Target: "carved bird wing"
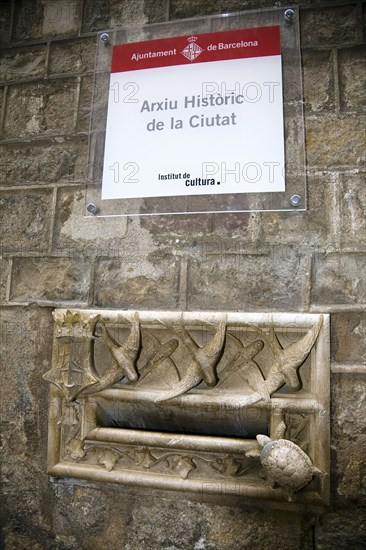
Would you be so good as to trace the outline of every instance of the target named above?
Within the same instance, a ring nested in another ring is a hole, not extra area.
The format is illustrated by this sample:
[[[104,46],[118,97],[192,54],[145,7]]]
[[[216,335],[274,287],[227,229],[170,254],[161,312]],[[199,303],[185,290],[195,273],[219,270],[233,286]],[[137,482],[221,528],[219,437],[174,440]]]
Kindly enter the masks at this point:
[[[309,354],[317,339],[320,330],[323,324],[323,316],[321,316],[319,320],[308,332],[305,336],[298,341],[286,347],[282,352],[279,364],[279,369],[288,385],[292,389],[297,390],[301,384],[297,374],[297,370],[303,363]]]
[[[239,370],[242,377],[254,391],[259,391],[264,381],[263,375],[258,365],[253,361],[248,361],[238,366],[238,370]]]
[[[269,341],[271,347],[274,354],[275,358],[281,355],[283,348],[279,341],[274,329],[274,325],[271,325],[269,331],[268,341]]]
[[[257,390],[261,383],[263,383],[264,379],[262,372],[259,366],[252,359],[258,352],[258,350],[251,354],[251,357],[247,359],[242,359],[239,355],[239,357],[234,363],[230,365],[223,371],[219,381],[216,387],[220,387],[222,385],[232,376],[239,373],[242,378],[246,381],[253,390]],[[253,347],[254,343],[249,346]]]
[[[199,384],[202,380],[202,376],[198,373],[199,369],[198,365],[194,370],[194,366],[191,364],[186,376],[175,386],[175,388],[168,392],[165,392],[163,396],[157,398],[154,402],[163,402],[183,394],[187,392],[191,389]]]
[[[196,355],[197,359],[202,370],[205,382],[210,386],[214,385],[217,381],[214,369],[219,358],[223,350],[226,333],[226,314],[219,323],[216,333],[209,342],[199,349]]]
[[[185,328],[183,323],[183,319],[181,319],[179,323],[173,327],[175,332],[180,338],[183,344],[185,345],[192,357],[195,357],[195,355],[199,347],[198,345],[189,334]]]
[[[140,361],[144,356],[145,362],[144,364],[139,370],[144,373],[146,368],[149,368],[151,361],[154,357],[161,345],[161,343],[155,335],[149,331],[145,330],[144,335],[145,337],[143,341],[142,354],[141,352]]]
[[[226,335],[230,340],[234,347],[234,351],[236,355],[244,348],[243,344],[240,339],[235,336],[229,332],[227,331]]]
[[[111,386],[120,380],[124,377],[124,369],[122,372],[119,368],[117,371],[115,365],[109,369],[109,370],[105,376],[98,382],[78,393],[83,397],[101,391]]]
[[[139,317],[137,311],[133,317],[132,325],[130,334],[126,340],[123,345],[123,351],[127,358],[128,358],[132,361],[135,361],[140,347],[141,336],[140,329]]]
[[[137,383],[137,385],[146,378],[146,376],[155,371],[162,362],[169,358],[170,360],[168,364],[173,367],[177,375],[179,381],[180,377],[177,367],[174,362],[170,357],[178,347],[179,343],[178,339],[172,339],[162,344],[155,338],[159,342],[159,346],[160,347],[156,348],[154,356],[148,362],[144,370]]]

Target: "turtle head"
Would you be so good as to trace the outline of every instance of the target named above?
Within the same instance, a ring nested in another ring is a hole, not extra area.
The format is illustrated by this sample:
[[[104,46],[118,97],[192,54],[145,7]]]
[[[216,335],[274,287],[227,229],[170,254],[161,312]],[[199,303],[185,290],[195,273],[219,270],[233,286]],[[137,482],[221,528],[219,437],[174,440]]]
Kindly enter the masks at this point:
[[[256,436],[256,438],[261,447],[263,447],[272,440],[268,437],[269,436],[259,434],[259,435]]]

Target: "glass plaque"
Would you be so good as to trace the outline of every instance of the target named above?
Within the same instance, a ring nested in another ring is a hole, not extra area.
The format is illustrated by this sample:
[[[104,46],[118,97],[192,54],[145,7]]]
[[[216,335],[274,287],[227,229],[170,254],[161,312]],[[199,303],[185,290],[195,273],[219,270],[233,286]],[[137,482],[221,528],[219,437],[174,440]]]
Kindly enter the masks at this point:
[[[306,186],[302,86],[299,41],[299,21],[297,8],[241,12],[102,32],[98,34],[88,161],[86,179],[86,215],[111,216],[224,212],[306,210]]]

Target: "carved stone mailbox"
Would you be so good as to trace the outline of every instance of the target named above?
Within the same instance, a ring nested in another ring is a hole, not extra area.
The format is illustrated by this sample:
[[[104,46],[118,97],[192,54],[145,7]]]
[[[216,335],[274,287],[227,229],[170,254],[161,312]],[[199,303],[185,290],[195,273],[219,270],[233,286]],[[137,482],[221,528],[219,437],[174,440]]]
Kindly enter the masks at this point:
[[[329,489],[329,315],[275,313],[269,314],[146,311],[60,310],[54,311],[55,327],[52,368],[43,377],[52,384],[50,401],[48,462],[51,475],[204,493],[228,493],[245,497],[313,504],[327,503]]]

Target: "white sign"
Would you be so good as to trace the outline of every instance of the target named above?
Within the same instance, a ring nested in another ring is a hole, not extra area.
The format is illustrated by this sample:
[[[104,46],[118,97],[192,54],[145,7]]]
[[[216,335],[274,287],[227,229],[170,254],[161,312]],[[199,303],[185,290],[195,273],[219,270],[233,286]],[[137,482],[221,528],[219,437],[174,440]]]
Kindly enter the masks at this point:
[[[277,192],[285,191],[284,168],[284,143],[280,26],[265,27],[156,40],[115,46],[113,50],[103,174],[102,199],[136,198],[193,195]]]

